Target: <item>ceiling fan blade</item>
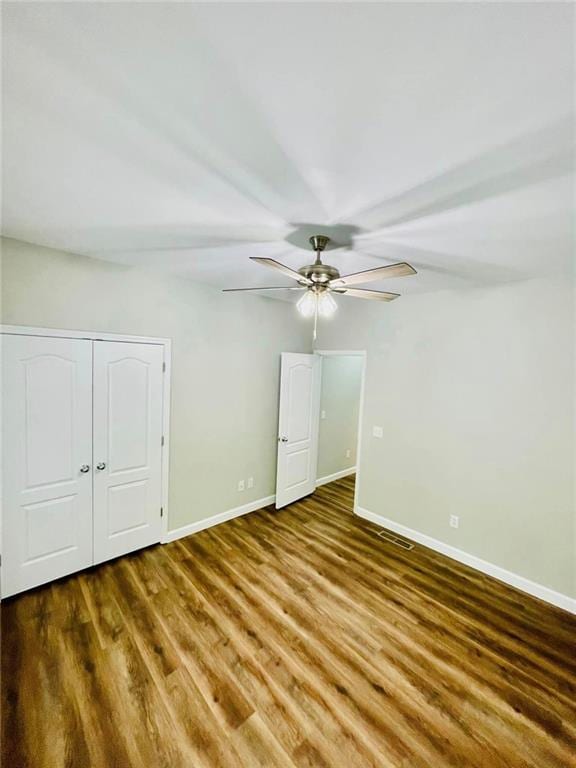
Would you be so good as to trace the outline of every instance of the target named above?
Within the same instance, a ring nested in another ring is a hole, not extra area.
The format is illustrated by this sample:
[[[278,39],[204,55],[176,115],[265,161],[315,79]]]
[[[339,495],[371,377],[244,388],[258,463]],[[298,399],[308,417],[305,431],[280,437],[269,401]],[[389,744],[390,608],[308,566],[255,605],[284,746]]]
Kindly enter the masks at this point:
[[[273,259],[265,257],[249,257],[254,261],[276,270],[293,279],[299,282],[307,285],[311,285],[312,281],[289,267],[278,262]]]
[[[251,287],[243,288],[223,289],[223,292],[248,291],[275,290],[281,290],[300,291],[307,290],[307,286],[281,286],[269,287],[263,286],[265,287]]]
[[[372,290],[368,289],[344,288],[341,289],[337,288],[331,291],[339,295],[344,295],[356,298],[369,299],[384,301],[391,301],[399,297],[400,294]]]
[[[369,282],[371,281],[416,274],[416,270],[407,263],[403,262],[399,263],[375,268],[343,276],[330,281],[329,286],[335,288]]]

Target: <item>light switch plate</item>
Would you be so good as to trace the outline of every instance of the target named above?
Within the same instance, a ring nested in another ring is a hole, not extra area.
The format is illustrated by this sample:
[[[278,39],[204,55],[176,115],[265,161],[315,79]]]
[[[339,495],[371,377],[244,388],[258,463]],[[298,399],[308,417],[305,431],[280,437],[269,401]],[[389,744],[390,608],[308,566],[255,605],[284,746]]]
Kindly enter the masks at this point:
[[[327,411],[323,410],[321,412],[321,419],[326,419],[326,412]]]
[[[372,433],[374,438],[382,438],[383,436],[383,428],[380,426],[373,426]]]

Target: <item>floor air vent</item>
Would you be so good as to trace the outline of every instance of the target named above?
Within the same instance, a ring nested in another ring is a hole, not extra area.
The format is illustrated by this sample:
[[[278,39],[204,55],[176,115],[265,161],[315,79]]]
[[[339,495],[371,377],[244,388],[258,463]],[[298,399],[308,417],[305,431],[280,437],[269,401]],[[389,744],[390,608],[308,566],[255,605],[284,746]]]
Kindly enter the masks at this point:
[[[378,532],[378,536],[395,545],[403,549],[407,550],[411,550],[414,548],[414,544],[408,541],[399,538],[387,531],[383,530]]]

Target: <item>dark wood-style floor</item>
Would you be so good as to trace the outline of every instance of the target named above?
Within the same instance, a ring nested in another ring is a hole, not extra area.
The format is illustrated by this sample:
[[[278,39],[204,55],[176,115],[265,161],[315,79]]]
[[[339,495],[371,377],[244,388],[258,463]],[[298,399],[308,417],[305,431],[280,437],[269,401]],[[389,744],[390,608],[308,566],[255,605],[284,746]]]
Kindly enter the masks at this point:
[[[320,488],[315,495],[280,512],[269,508],[165,546],[153,547],[3,603],[2,755],[9,768],[219,768],[305,766],[415,768],[529,766],[540,768],[576,766],[575,653],[576,619],[419,546],[407,553],[375,536],[378,528],[351,515],[353,480],[347,479]]]

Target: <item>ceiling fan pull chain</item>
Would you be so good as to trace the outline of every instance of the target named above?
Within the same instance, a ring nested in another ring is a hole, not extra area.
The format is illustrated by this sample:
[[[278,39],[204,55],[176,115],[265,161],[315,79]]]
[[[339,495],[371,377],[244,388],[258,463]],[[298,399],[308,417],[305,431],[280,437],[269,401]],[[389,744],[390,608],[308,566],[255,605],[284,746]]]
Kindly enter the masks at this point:
[[[318,310],[318,295],[316,294],[315,310],[314,317],[314,325],[313,336],[313,340],[316,341],[317,336],[317,332]]]

